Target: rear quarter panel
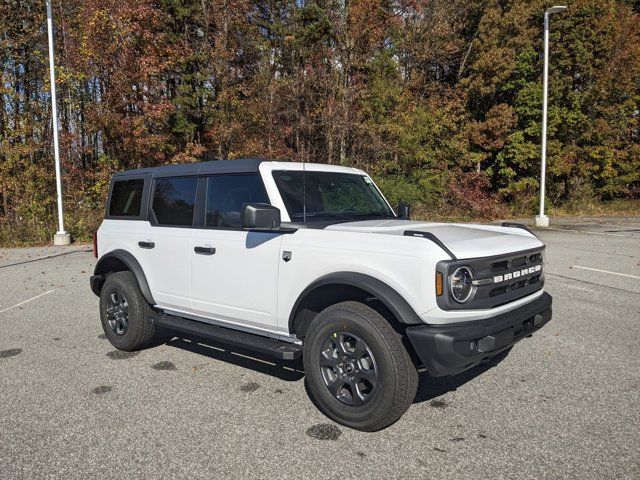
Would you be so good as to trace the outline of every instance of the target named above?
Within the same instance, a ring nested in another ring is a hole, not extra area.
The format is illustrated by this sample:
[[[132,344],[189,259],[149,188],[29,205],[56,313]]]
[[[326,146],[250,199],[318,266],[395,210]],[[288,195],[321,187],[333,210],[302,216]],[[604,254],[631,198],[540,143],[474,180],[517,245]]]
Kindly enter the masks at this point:
[[[98,250],[98,259],[109,252],[118,249],[123,249],[135,255],[136,250],[135,246],[138,233],[143,223],[143,220],[118,220],[104,219],[97,232]]]

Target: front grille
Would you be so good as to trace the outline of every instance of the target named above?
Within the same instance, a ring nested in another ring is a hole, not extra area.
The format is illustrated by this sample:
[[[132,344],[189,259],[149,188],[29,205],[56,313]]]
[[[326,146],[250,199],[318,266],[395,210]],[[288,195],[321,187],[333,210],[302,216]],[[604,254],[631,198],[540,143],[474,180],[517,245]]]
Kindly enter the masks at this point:
[[[521,267],[527,265],[528,257],[526,256],[520,256],[522,257],[517,257],[511,260],[510,265],[511,263],[511,268],[516,268]]]
[[[489,296],[492,297],[498,296],[508,292],[509,291],[513,291],[522,288],[526,287],[528,285],[532,285],[540,281],[541,275],[536,275],[526,279],[515,282],[509,283],[503,286],[494,288],[489,292]]]
[[[529,255],[529,263],[541,263],[543,259],[542,256],[542,252],[540,252],[533,254]]]
[[[515,252],[511,254],[493,257],[464,260],[452,262],[440,262],[438,269],[448,277],[457,268],[463,265],[471,267],[474,273],[474,278],[482,281],[476,287],[476,292],[474,298],[466,304],[460,304],[451,298],[447,288],[445,295],[438,297],[438,305],[444,309],[481,309],[492,308],[503,305],[524,297],[542,289],[544,281],[543,266],[543,247],[529,251]]]
[[[508,270],[509,266],[509,263],[506,259],[505,261],[501,261],[495,262],[491,264],[491,272],[494,273],[500,273]]]
[[[493,297],[501,295],[507,292],[509,288],[509,286],[507,285],[503,287],[498,287],[491,290],[489,294],[490,297]]]

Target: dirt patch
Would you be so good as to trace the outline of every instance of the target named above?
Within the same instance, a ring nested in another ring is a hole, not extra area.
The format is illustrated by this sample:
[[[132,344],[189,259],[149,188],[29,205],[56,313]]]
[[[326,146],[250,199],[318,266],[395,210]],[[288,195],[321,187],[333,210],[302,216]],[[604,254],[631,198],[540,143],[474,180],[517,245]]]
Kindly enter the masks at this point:
[[[175,371],[176,369],[175,365],[171,362],[167,361],[162,361],[160,362],[155,364],[150,368],[152,368],[159,371]]]
[[[23,349],[17,348],[13,349],[11,349],[0,351],[0,358],[7,358],[15,356],[21,353]]]
[[[254,382],[250,382],[246,384],[241,386],[240,389],[243,392],[253,392],[259,389],[260,387],[259,383]]]
[[[128,359],[136,356],[140,353],[136,351],[132,352],[127,352],[118,350],[114,350],[114,351],[109,352],[105,355],[114,360]]]
[[[113,389],[112,388],[111,386],[97,386],[92,392],[97,395],[101,395],[109,392]]]
[[[339,428],[334,425],[330,424],[318,424],[312,426],[306,430],[306,434],[311,437],[320,440],[327,440],[336,441],[340,436],[342,432]]]

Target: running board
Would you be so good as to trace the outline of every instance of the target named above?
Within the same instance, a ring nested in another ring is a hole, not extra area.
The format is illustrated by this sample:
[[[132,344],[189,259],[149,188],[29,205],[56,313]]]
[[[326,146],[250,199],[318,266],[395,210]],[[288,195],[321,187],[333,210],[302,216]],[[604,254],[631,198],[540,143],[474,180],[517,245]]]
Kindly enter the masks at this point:
[[[283,360],[293,360],[299,358],[302,354],[302,346],[285,342],[275,339],[235,330],[163,313],[157,315],[153,320],[154,325],[188,335],[206,339],[212,340],[253,351]]]

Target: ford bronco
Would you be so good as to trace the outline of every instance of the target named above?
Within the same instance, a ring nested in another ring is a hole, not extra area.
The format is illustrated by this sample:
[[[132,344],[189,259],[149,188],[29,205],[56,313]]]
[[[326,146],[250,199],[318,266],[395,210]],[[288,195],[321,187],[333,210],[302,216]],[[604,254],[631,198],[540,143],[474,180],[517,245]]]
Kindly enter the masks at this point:
[[[419,370],[434,376],[454,375],[508,351],[517,341],[529,336],[551,319],[551,296],[544,291],[543,243],[522,225],[445,224],[409,220],[408,207],[402,204],[397,215],[370,177],[358,168],[245,159],[165,166],[120,172],[111,181],[104,219],[95,237],[94,250],[98,260],[89,284],[100,300],[100,316],[105,335],[116,348],[127,351],[148,347],[169,336],[207,339],[285,360],[302,358],[309,394],[325,415],[344,425],[366,431],[380,430],[399,419],[415,399]]]

